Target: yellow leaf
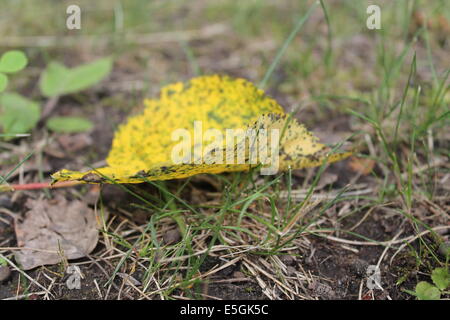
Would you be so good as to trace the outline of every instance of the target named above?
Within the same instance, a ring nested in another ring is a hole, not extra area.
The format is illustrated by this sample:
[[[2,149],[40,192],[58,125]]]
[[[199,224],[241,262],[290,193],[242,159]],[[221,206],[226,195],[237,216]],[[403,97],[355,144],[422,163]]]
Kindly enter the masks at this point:
[[[347,157],[350,153],[330,154],[330,149],[324,145],[303,126],[286,114],[278,103],[248,81],[224,76],[213,75],[194,78],[186,83],[175,83],[162,88],[159,99],[148,99],[144,101],[145,109],[141,114],[129,118],[126,124],[120,126],[114,137],[112,148],[107,158],[108,166],[87,172],[81,172],[62,170],[52,175],[55,181],[76,180],[87,183],[139,183],[148,180],[163,180],[184,178],[201,173],[217,173],[248,170],[252,167],[261,166],[267,168],[276,163],[276,170],[297,169],[308,167],[320,166],[324,161],[333,162]],[[183,159],[174,160],[174,152],[179,149],[186,152]],[[184,139],[184,145],[179,141]]]

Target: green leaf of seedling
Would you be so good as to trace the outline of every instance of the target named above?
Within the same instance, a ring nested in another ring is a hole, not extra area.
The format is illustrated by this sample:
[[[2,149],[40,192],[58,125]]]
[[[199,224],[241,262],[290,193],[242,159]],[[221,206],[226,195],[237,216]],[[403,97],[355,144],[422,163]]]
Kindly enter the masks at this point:
[[[422,281],[416,285],[415,294],[419,300],[439,300],[441,295],[441,293],[439,289],[428,282]]]
[[[97,60],[91,63],[82,65],[71,69],[66,67],[60,63],[56,62],[50,63],[47,68],[42,74],[40,81],[40,89],[43,95],[48,97],[52,97],[81,91],[90,87],[101,81],[103,79],[111,72],[112,66],[112,58],[108,57]]]
[[[4,93],[0,95],[0,124],[3,128],[3,132],[7,134],[19,134],[28,132],[35,127],[40,117],[40,108],[39,104],[20,95],[15,93]]]
[[[0,73],[0,92],[4,91],[6,88],[8,84],[8,79],[6,75],[2,73]]]
[[[84,118],[78,117],[52,117],[47,121],[46,126],[51,130],[55,132],[66,133],[73,133],[89,131],[93,126],[92,122]]]
[[[68,77],[69,69],[65,67],[65,66],[58,62],[52,62],[48,64],[46,69],[42,74],[40,80],[40,89],[43,95],[50,97],[59,95],[64,89]]]
[[[445,290],[446,288],[450,286],[450,276],[449,272],[447,268],[437,268],[433,270],[431,277],[433,281],[433,282],[436,286],[438,288],[441,290]]]
[[[1,57],[0,60],[0,72],[9,73],[14,73],[24,69],[28,62],[26,55],[21,51],[17,50],[6,51]]]

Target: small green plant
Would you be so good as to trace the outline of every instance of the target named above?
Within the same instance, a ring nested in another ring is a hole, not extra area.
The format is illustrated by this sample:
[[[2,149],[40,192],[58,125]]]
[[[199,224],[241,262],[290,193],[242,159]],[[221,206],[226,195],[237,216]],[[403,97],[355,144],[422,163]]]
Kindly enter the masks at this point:
[[[72,133],[77,132],[90,130],[93,126],[91,122],[86,119],[79,117],[56,117],[56,116],[49,119],[46,124],[47,128],[53,131],[58,132]]]
[[[47,97],[54,97],[79,92],[92,86],[99,82],[110,73],[112,66],[112,58],[103,58],[90,63],[86,64],[70,69],[58,62],[51,62],[41,76],[39,85],[42,94]]]
[[[0,92],[3,92],[6,88],[8,84],[8,76],[5,74],[10,74],[15,73],[25,68],[28,62],[27,58],[23,52],[18,50],[12,50],[4,53],[0,58]]]
[[[16,93],[7,93],[0,94],[0,106],[1,110],[0,119],[0,125],[2,126],[4,134],[10,135],[24,133],[28,132],[33,129],[39,120],[41,112],[39,104]]]
[[[432,273],[431,277],[433,284],[426,281],[422,281],[417,284],[414,291],[404,290],[407,292],[415,296],[420,300],[439,300],[442,294],[449,293],[445,291],[450,287],[450,274],[448,268],[435,268]]]
[[[27,59],[24,53],[20,51],[14,50],[3,54],[0,59],[0,126],[3,132],[2,136],[8,138],[12,138],[31,131],[37,124],[42,117],[41,112],[41,105],[37,102],[29,99],[15,92],[2,92],[6,89],[8,82],[8,77],[4,74],[17,72],[23,69],[27,64]],[[59,97],[63,95],[76,93],[86,89],[96,84],[105,78],[111,72],[112,66],[112,58],[107,57],[73,68],[69,68],[58,62],[50,62],[47,67],[40,76],[39,87],[42,95],[55,103]],[[88,131],[94,126],[89,120],[79,117],[50,117],[46,123],[47,128],[52,131],[68,133]]]

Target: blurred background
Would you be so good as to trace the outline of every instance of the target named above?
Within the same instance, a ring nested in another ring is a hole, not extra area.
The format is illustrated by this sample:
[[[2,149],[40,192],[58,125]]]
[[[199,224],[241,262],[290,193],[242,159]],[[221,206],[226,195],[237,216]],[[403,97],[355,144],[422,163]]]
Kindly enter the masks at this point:
[[[11,90],[16,90],[28,97],[40,99],[36,84],[41,72],[49,62],[55,60],[72,67],[106,56],[114,56],[113,73],[95,89],[61,101],[70,103],[70,111],[60,107],[54,112],[86,114],[101,125],[103,117],[101,112],[95,116],[95,106],[108,109],[107,119],[111,126],[121,120],[123,114],[140,105],[142,98],[154,96],[163,84],[185,80],[197,75],[219,73],[246,78],[258,83],[262,79],[291,32],[314,1],[245,0],[145,1],[138,0],[116,1],[103,0],[97,1],[0,0],[0,51],[23,48],[30,61],[26,71],[12,78]],[[449,64],[450,9],[445,0],[427,1],[421,0],[378,1],[330,0],[325,2],[328,12],[326,17],[320,7],[316,8],[277,64],[265,87],[289,111],[301,104],[303,121],[313,126],[341,115],[346,108],[362,108],[361,101],[380,106],[390,103],[400,96],[408,76],[412,54],[416,51],[418,80],[431,85]],[[366,11],[369,4],[378,4],[381,9],[381,30],[370,30],[365,26],[368,15]],[[70,30],[66,27],[67,7],[74,4],[81,8],[81,30]]]

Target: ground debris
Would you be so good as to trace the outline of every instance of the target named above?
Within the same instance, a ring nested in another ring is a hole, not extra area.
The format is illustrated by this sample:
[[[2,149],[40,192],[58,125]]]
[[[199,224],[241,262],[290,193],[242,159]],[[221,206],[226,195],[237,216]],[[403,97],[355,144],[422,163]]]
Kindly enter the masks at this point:
[[[41,198],[36,200],[32,199],[28,199],[25,206],[29,209],[25,214],[23,221],[16,221],[15,226],[15,230],[18,244],[22,249],[15,253],[16,262],[19,262],[24,270],[28,270],[39,266],[58,263],[66,259],[75,259],[83,257],[90,253],[96,246],[98,239],[98,235],[96,217],[93,210],[88,207],[84,202],[77,200],[70,201],[61,196],[57,196],[55,199],[49,200]]]
[[[11,271],[8,266],[0,266],[0,282],[2,282],[8,280],[11,274]]]

